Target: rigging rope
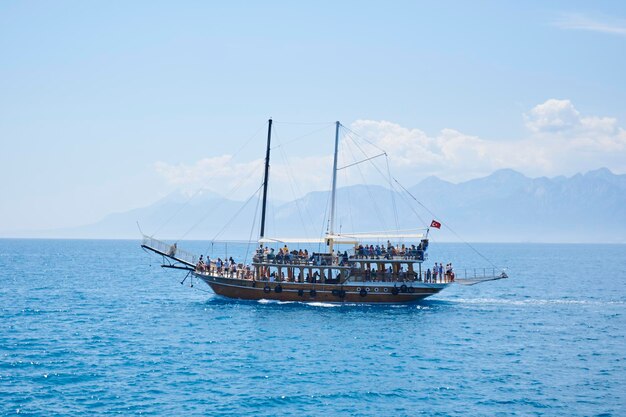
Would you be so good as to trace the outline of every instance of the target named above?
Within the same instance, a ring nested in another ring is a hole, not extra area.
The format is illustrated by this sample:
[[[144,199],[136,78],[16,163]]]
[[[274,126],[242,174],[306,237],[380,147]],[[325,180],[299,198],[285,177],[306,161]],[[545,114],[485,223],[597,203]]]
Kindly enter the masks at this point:
[[[295,203],[297,209],[298,215],[304,230],[305,237],[309,237],[310,235],[308,232],[307,226],[302,213],[300,206],[299,198],[296,195],[294,188],[294,184],[292,172],[286,156],[283,150],[281,148],[281,156],[282,156],[288,171],[289,186],[291,190],[294,199],[293,203]]]
[[[363,160],[346,165],[336,169],[339,170],[337,171],[342,170],[368,161],[382,156],[386,156],[386,153],[383,152],[383,153],[367,158]]]
[[[187,207],[190,202],[198,196],[202,192],[208,189],[208,186],[203,186],[188,198],[186,202],[175,211],[175,213],[159,226],[151,236],[155,236],[162,228],[171,222],[183,209]],[[235,158],[259,133],[265,124],[259,128],[232,156],[231,160]],[[210,177],[205,182],[207,183],[213,180],[217,175],[217,171]]]
[[[347,193],[347,198],[348,204],[347,204],[351,230],[355,230],[353,217],[352,210],[352,205],[349,203],[352,201],[350,187],[346,187]],[[349,185],[349,175],[347,170],[344,170],[345,183]],[[342,150],[345,150],[347,147],[346,141],[342,141]],[[341,154],[342,162],[345,163],[345,157],[343,151]]]
[[[360,167],[356,165],[359,174],[369,196],[370,200],[373,203],[374,209],[378,217],[378,219],[385,229],[387,228],[387,224],[378,204],[376,199],[372,194],[372,192],[366,181],[362,171]],[[358,146],[354,139],[350,135],[346,135],[346,137],[350,138],[353,144],[363,152]],[[356,159],[354,153],[349,146],[348,149],[353,158]],[[371,160],[369,162],[373,164]],[[374,164],[374,167],[378,168]]]
[[[391,174],[389,163],[389,158],[385,150],[381,148],[364,138],[354,132],[350,131],[360,138],[369,143],[373,146],[382,151],[385,156],[386,165],[387,169],[387,176],[382,172],[376,164],[371,161],[375,158],[369,158],[364,161],[371,162],[370,163],[388,183],[390,190],[392,198],[392,202],[396,224],[396,228],[399,228],[398,216],[397,211],[397,205],[395,199],[395,192],[396,188],[391,180],[393,178]],[[426,224],[422,218],[405,199],[407,205],[420,221],[424,224]],[[352,139],[359,150],[367,157],[367,153],[359,146],[353,138]]]
[[[261,194],[262,193],[258,192],[257,204],[254,213],[252,225],[249,236],[248,243],[246,247],[246,251],[244,259],[244,264],[247,264],[247,260],[253,232],[254,232],[256,221],[259,209],[259,205],[261,200]],[[259,190],[261,189],[260,187]]]
[[[363,140],[377,149],[384,153],[386,153],[386,151],[374,143],[370,141],[366,138],[362,136],[348,128],[342,125],[347,131],[353,134],[357,137]]]
[[[475,248],[468,242],[463,239],[450,225],[445,222],[441,222],[442,226],[444,226],[454,234],[458,239],[469,247],[477,254],[485,260],[492,266],[495,268],[499,268],[495,264]],[[412,198],[430,214],[435,218],[440,218],[429,209],[422,203],[409,191],[394,177],[394,181]]]
[[[215,242],[217,238],[218,237],[223,233],[234,220],[243,210],[256,194],[263,188],[263,183],[245,202],[239,209],[231,218],[219,232],[215,235],[213,239],[211,239],[211,242]]]
[[[274,124],[296,125],[320,125],[327,124],[334,125],[335,122],[299,122],[281,121],[274,121]]]
[[[449,224],[442,222],[442,226],[443,225],[455,235],[458,239],[469,247],[478,255],[486,261],[495,268],[499,268],[495,264],[468,242],[463,239]],[[430,214],[435,218],[440,218],[422,203],[411,193],[394,177],[392,177],[390,171],[389,172],[389,183],[392,188],[394,188],[393,184],[390,179],[392,179],[414,200]],[[386,153],[383,149],[378,146],[364,137],[351,130],[347,128],[345,129],[347,130],[371,145],[376,148]],[[382,174],[376,165],[370,159],[369,162]],[[355,145],[362,151],[366,157],[367,155],[358,145],[355,140]],[[389,169],[388,160],[387,165],[388,169]],[[421,217],[418,214],[418,216],[421,221]]]
[[[394,187],[390,187],[390,191],[392,202],[393,209],[396,228],[397,231],[399,229],[398,218],[397,207],[395,198],[395,194],[396,194],[393,188]],[[389,182],[391,185],[391,173],[389,165],[389,159],[386,153],[385,155],[385,159],[386,163]]]
[[[183,239],[193,230],[200,224],[211,214],[219,207],[227,201],[224,197],[216,201],[218,202],[213,206],[212,206],[210,211],[207,211],[205,215],[203,216],[186,231],[176,242],[177,242]],[[232,193],[238,190],[252,175],[263,162],[264,161],[259,161],[253,168],[248,175],[243,177],[229,193]]]
[[[332,125],[334,125],[334,123],[332,123],[317,129],[305,134],[292,139],[286,142],[280,143],[276,146],[272,147],[271,150],[273,150],[301,140],[314,134],[326,129]],[[274,137],[276,132],[274,128]]]
[[[324,236],[324,225],[327,221],[329,212],[330,201],[331,197],[331,193],[329,192],[330,193],[326,193],[327,197],[327,200],[325,204],[325,210],[324,215],[322,221],[320,233],[320,240],[322,240]],[[321,252],[321,243],[318,243],[318,252]],[[332,178],[331,181],[330,187],[332,187]],[[328,225],[326,229],[328,232],[329,230]]]

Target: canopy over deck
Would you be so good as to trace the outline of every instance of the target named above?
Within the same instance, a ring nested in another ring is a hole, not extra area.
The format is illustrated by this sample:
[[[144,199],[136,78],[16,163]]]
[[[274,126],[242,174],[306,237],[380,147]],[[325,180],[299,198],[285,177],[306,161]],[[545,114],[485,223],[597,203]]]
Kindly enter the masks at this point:
[[[279,237],[264,237],[258,240],[259,243],[325,243],[330,240],[335,244],[357,244],[360,242],[368,240],[395,240],[399,239],[406,240],[419,240],[427,238],[425,233],[414,233],[417,231],[426,229],[413,229],[409,230],[372,232],[361,232],[345,233],[327,234],[326,236],[318,238]]]

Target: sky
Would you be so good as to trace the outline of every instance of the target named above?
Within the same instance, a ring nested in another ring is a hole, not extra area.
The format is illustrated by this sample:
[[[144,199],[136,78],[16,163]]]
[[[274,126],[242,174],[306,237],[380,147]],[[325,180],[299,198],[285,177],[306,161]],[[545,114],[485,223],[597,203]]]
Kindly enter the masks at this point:
[[[384,149],[402,181],[409,186],[432,174],[456,182],[487,175],[500,168],[513,168],[529,176],[571,175],[605,166],[619,174],[626,173],[626,9],[624,1],[335,2],[67,1],[0,1],[0,238],[15,231],[63,228],[95,222],[108,214],[148,205],[175,191],[209,190],[240,199],[260,184],[257,174],[264,153],[266,120],[271,116],[276,122],[276,144],[285,144],[273,151],[273,197],[281,201],[328,185],[334,120],[371,141],[369,152]],[[291,173],[298,178],[295,192],[286,177]]]

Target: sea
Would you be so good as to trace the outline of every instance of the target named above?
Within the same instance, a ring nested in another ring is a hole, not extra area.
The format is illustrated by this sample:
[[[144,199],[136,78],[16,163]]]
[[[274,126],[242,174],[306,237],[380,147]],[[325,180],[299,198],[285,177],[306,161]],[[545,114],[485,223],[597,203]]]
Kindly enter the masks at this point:
[[[509,278],[470,286],[455,285],[417,304],[384,306],[235,301],[216,297],[205,284],[188,279],[183,271],[161,268],[161,258],[142,251],[139,240],[56,240],[0,239],[0,414],[5,415],[52,416],[103,415],[202,416],[222,415],[375,416],[505,416],[509,415],[626,416],[626,245],[558,244],[493,244],[431,243],[427,264],[452,262],[459,277],[469,268],[506,267]],[[242,261],[251,250],[248,244],[180,241],[177,247],[217,257],[221,252]]]

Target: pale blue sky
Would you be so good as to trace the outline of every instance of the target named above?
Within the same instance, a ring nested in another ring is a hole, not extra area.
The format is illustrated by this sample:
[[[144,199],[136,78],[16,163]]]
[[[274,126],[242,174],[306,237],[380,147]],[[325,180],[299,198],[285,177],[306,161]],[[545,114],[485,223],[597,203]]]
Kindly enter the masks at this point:
[[[605,166],[624,173],[622,133],[626,120],[626,5],[623,1],[481,2],[287,2],[119,1],[83,2],[3,1],[0,7],[0,237],[14,230],[65,227],[95,221],[106,214],[149,204],[177,187],[155,167],[157,163],[193,168],[199,160],[231,154],[270,117],[286,121],[341,121],[348,126],[358,120],[387,121],[406,129],[416,129],[435,139],[446,128],[483,141],[475,146],[497,146],[502,141],[545,140],[548,130],[541,120],[548,113],[548,126],[566,112],[582,127],[577,134],[558,133],[578,140],[604,119],[601,139],[605,151],[572,152],[568,166],[552,165],[550,151],[515,162],[513,167],[529,175],[552,175]],[[260,157],[264,145],[261,139],[240,156],[246,162]],[[481,174],[477,169],[457,170],[450,179],[457,180]],[[563,100],[546,109],[533,109],[551,99]],[[414,171],[415,181],[439,171]],[[314,145],[302,148],[301,155],[316,154]],[[325,156],[329,148],[324,145],[316,152]]]

